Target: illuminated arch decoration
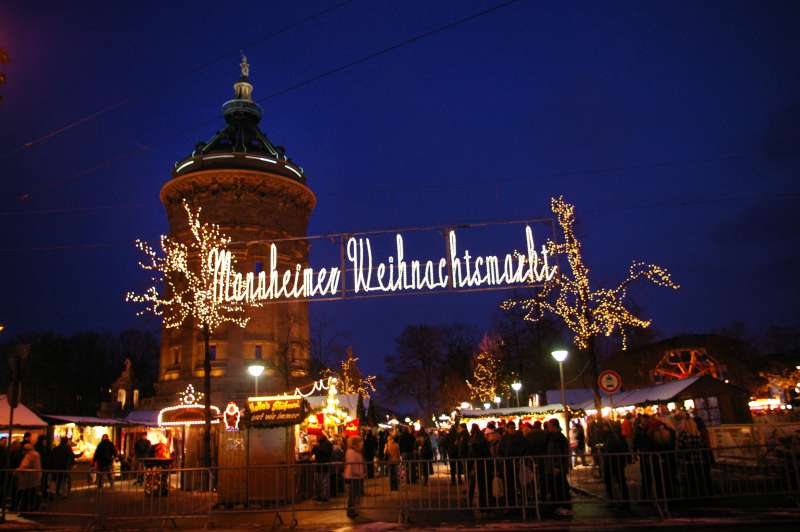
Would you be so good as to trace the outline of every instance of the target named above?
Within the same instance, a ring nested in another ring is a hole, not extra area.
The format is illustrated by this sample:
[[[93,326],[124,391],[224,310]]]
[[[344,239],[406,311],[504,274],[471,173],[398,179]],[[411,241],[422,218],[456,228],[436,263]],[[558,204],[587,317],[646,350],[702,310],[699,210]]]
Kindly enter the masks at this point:
[[[205,423],[204,405],[200,403],[205,394],[195,391],[193,384],[189,384],[184,391],[179,393],[179,404],[164,408],[158,412],[158,426],[177,426],[200,425]],[[211,405],[211,424],[219,424],[220,411],[218,407]]]
[[[706,350],[702,348],[690,348],[686,349],[678,349],[668,350],[658,363],[654,371],[654,375],[656,379],[669,380],[679,380],[697,376],[707,375],[716,378],[720,378],[720,367],[716,360],[707,354]]]

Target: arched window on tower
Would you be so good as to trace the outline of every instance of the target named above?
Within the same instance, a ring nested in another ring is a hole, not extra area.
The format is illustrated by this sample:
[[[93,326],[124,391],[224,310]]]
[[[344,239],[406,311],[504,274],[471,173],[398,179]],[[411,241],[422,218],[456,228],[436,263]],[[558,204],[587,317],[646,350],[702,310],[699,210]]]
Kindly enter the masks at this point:
[[[120,407],[124,409],[126,404],[126,390],[123,388],[119,388],[117,391],[117,402],[122,406]]]

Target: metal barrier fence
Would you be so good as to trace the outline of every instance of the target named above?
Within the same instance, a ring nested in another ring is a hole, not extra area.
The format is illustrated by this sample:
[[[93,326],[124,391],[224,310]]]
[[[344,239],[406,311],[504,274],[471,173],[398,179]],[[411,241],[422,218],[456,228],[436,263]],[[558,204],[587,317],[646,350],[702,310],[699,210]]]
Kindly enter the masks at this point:
[[[359,464],[346,468],[363,472],[365,479],[346,479],[344,463],[249,466],[240,468],[152,469],[124,472],[115,478],[111,473],[81,473],[62,471],[0,471],[0,500],[6,510],[33,517],[87,519],[107,526],[117,520],[203,518],[252,513],[290,516],[290,524],[297,524],[297,516],[305,512],[336,511],[348,514],[363,513],[403,521],[423,512],[454,520],[479,518],[485,514],[514,514],[523,519],[538,519],[569,512],[573,504],[611,503],[615,505],[652,504],[664,515],[672,502],[721,498],[781,496],[796,500],[800,493],[800,457],[797,452],[767,452],[763,449],[736,448],[736,452],[763,456],[756,464],[726,459],[735,449],[705,449],[663,452],[602,453],[592,456],[531,456],[440,461],[406,460],[398,464],[384,463]]]

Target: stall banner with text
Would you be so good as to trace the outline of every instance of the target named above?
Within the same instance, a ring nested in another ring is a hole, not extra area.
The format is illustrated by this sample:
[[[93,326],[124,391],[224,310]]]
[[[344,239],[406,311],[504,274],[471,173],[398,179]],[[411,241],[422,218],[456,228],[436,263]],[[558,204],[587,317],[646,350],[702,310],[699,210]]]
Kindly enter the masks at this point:
[[[345,432],[347,436],[358,436],[359,434],[360,420],[356,418],[348,421],[345,426]]]
[[[320,413],[312,414],[308,419],[307,430],[307,434],[312,435],[320,435],[323,433],[324,421],[324,414]]]
[[[305,407],[306,403],[304,397],[281,397],[279,398],[252,398],[248,400],[249,423],[251,427],[269,427],[293,425],[298,424],[303,421],[305,414]]]

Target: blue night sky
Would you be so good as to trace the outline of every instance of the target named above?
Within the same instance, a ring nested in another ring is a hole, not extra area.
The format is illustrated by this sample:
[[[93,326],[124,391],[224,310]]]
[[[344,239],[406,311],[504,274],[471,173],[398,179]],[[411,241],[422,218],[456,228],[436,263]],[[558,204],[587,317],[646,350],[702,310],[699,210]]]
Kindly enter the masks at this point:
[[[255,98],[265,107],[264,131],[303,167],[318,198],[309,234],[548,216],[549,197],[562,193],[575,204],[595,284],[613,284],[622,278],[632,258],[668,265],[683,288],[678,292],[646,287],[633,295],[663,335],[708,331],[742,319],[756,332],[770,325],[798,325],[797,183],[800,166],[800,46],[797,2],[576,2],[560,6],[530,1],[516,2],[302,86],[296,85],[376,52],[499,4],[495,2],[355,2],[156,2],[3,2],[0,6],[0,45],[10,53],[0,107],[0,247],[4,285],[0,318],[12,333],[35,329],[115,331],[142,323],[122,294],[144,283],[132,242],[137,237],[155,240],[167,227],[158,192],[176,162],[223,125],[219,106],[231,96],[242,48],[249,58]],[[501,294],[396,297],[390,299],[312,304],[311,314],[351,333],[352,344],[368,368],[378,372],[405,324],[464,320],[485,329]]]

